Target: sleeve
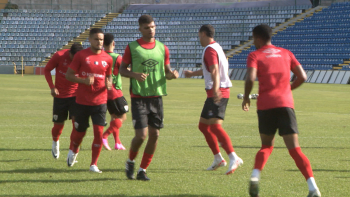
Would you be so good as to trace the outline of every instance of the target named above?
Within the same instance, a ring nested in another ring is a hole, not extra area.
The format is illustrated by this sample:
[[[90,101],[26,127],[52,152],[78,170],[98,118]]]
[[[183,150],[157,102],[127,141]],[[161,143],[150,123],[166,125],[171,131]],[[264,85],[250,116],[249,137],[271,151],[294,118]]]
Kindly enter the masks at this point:
[[[169,65],[170,63],[170,53],[168,47],[165,45],[164,44],[165,54],[164,65]]]
[[[251,67],[253,68],[257,68],[258,66],[257,60],[255,55],[254,53],[250,53],[247,58],[247,68]]]
[[[78,72],[81,65],[80,66],[81,62],[81,57],[79,52],[76,54],[75,54],[71,63],[69,66],[69,68],[70,68],[76,72]]]
[[[128,44],[127,46],[124,53],[122,60],[125,64],[131,64],[131,52]]]
[[[116,75],[120,74],[119,73],[119,69],[122,61],[122,57],[120,54],[117,58],[116,63],[114,66],[113,74]]]
[[[218,62],[218,56],[217,52],[213,49],[214,48],[208,47],[205,52],[204,57],[204,62],[208,71],[210,71],[210,66],[218,64],[219,60]]]
[[[58,63],[59,57],[59,56],[56,52],[50,60],[45,67],[44,72],[46,80],[50,88],[51,89],[55,87],[52,80],[51,71],[55,68],[56,68]]]
[[[293,53],[289,51],[289,53],[291,60],[291,70],[297,66],[301,65],[296,58]]]
[[[106,74],[106,76],[110,76],[112,72],[113,60],[114,59],[110,56],[108,57],[110,57],[108,61],[108,65],[109,65],[107,69],[106,70],[105,76]]]

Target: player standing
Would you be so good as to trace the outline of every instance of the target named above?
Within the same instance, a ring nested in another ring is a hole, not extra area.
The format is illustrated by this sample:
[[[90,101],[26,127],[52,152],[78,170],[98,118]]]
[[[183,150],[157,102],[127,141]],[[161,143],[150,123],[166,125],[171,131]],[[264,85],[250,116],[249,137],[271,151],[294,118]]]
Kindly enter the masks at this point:
[[[225,160],[221,155],[218,143],[218,140],[229,156],[230,162],[226,175],[233,173],[237,168],[239,166],[243,164],[243,160],[237,156],[237,155],[234,151],[230,138],[226,132],[221,126],[225,117],[225,113],[230,94],[230,88],[232,85],[228,75],[228,62],[221,46],[214,40],[215,28],[211,25],[204,25],[199,29],[199,33],[198,33],[201,45],[206,48],[204,48],[202,56],[202,69],[193,72],[188,70],[184,71],[185,77],[200,76],[204,75],[205,83],[205,88],[207,93],[207,97],[201,115],[198,128],[204,135],[208,145],[211,149],[214,155],[214,160],[211,166],[206,170],[216,170],[218,167],[227,165]]]
[[[149,15],[142,15],[139,19],[139,30],[142,34],[142,38],[130,43],[126,48],[120,68],[120,75],[131,78],[130,87],[132,114],[133,124],[135,131],[135,136],[132,140],[128,159],[126,163],[126,176],[130,179],[134,179],[134,165],[137,154],[140,147],[147,136],[147,132],[149,137],[137,175],[137,180],[150,180],[146,175],[146,170],[150,163],[156,148],[160,129],[163,128],[163,107],[162,96],[167,95],[166,86],[166,79],[170,80],[178,78],[178,71],[171,71],[169,56],[169,50],[164,44],[154,39],[156,27],[153,18]],[[126,68],[131,64],[131,72]]]
[[[110,34],[104,34],[104,48],[105,52],[109,54],[113,59],[112,74],[113,82],[113,86],[111,90],[108,90],[107,108],[111,116],[110,126],[103,134],[103,140],[102,138],[103,146],[108,150],[112,150],[108,144],[108,136],[112,133],[114,137],[115,141],[115,149],[120,150],[125,150],[125,148],[122,144],[119,138],[119,129],[122,125],[122,124],[126,119],[126,112],[128,112],[128,107],[127,102],[123,95],[122,91],[122,81],[121,77],[119,73],[119,68],[121,64],[122,60],[122,56],[113,52],[115,47],[114,35]]]
[[[75,54],[84,48],[78,43],[74,43],[70,49],[66,49],[56,52],[52,57],[45,67],[45,77],[48,84],[51,90],[51,94],[54,98],[53,105],[53,119],[54,125],[51,132],[53,140],[52,147],[52,154],[55,159],[58,159],[60,154],[59,147],[59,138],[62,132],[64,126],[64,122],[68,117],[69,112],[69,118],[73,121],[75,102],[76,90],[79,84],[68,81],[65,77],[68,68]],[[55,86],[53,83],[51,73],[52,69],[56,69],[55,82]]]
[[[257,50],[249,54],[247,61],[248,70],[245,85],[245,92],[242,105],[242,110],[249,111],[250,102],[249,95],[252,89],[256,76],[259,80],[259,96],[257,102],[257,109],[260,136],[262,144],[261,148],[256,155],[254,168],[251,177],[249,190],[250,196],[254,197],[258,196],[259,191],[258,186],[260,178],[260,173],[267,161],[273,149],[274,142],[274,138],[277,128],[279,131],[279,135],[282,136],[291,156],[294,160],[297,166],[304,176],[307,182],[309,189],[308,197],[320,197],[321,194],[316,184],[311,166],[307,157],[303,154],[299,145],[297,124],[294,109],[294,104],[292,91],[301,85],[307,78],[304,70],[293,54],[289,51],[285,49],[277,47],[271,44],[272,30],[268,25],[258,25],[253,30],[253,34],[254,44]],[[294,73],[297,78],[290,84],[290,70]]]
[[[73,166],[79,151],[79,147],[86,133],[86,131],[89,126],[89,118],[91,115],[93,126],[94,138],[92,146],[92,159],[89,171],[101,173],[97,166],[97,162],[102,146],[102,136],[105,123],[105,119],[107,108],[107,89],[110,90],[112,85],[111,80],[111,68],[113,64],[113,60],[112,57],[102,50],[104,35],[102,30],[98,28],[94,28],[90,30],[89,37],[90,47],[77,53],[67,71],[66,77],[68,80],[79,84],[76,95],[77,110],[73,129],[70,137],[71,141],[67,161],[68,166]],[[75,76],[77,73],[79,77]]]

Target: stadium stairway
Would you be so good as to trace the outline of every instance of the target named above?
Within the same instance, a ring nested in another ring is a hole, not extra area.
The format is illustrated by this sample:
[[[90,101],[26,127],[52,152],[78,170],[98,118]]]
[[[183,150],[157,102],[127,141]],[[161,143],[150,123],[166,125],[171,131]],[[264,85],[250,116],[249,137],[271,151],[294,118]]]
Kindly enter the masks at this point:
[[[60,49],[58,50],[69,49],[73,44],[78,42],[81,43],[87,39],[89,35],[89,31],[93,28],[101,28],[105,26],[110,22],[114,19],[113,18],[117,17],[120,13],[109,13],[104,17],[102,18],[97,22],[89,28],[87,29],[78,36],[72,40],[68,42],[68,44],[64,46]],[[47,57],[45,60],[40,63],[41,66],[45,66],[50,59],[52,58],[53,54],[50,55],[52,56]]]
[[[280,24],[274,28],[273,29],[273,33],[274,35],[278,33],[276,32],[282,31],[286,29],[286,27],[294,25],[297,22],[303,21],[304,19],[305,18],[311,16],[315,13],[321,11],[326,6],[318,6],[314,8],[311,8],[302,13],[295,16],[296,17],[291,18],[285,22]],[[253,39],[251,39],[247,41],[233,49],[228,51],[225,55],[229,58],[231,58],[235,55],[240,53],[244,50],[246,50],[250,48],[253,44]],[[350,62],[350,60],[349,63],[345,64],[348,65]]]

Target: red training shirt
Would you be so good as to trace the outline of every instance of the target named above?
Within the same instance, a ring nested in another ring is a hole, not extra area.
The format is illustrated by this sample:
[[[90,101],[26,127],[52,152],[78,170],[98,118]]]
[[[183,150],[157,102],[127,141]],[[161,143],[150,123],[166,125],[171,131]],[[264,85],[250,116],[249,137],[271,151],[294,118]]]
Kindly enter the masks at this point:
[[[248,55],[247,63],[247,67],[257,68],[257,76],[259,80],[259,96],[257,102],[257,106],[258,110],[265,110],[275,108],[285,107],[294,108],[294,103],[291,89],[290,80],[290,72],[292,69],[300,64],[295,57],[293,53],[288,50],[272,45],[267,45],[253,52]]]
[[[118,90],[116,89],[114,83],[112,89],[113,90],[108,90],[107,93],[108,97],[106,98],[109,100],[113,100],[122,96],[123,96],[123,95],[122,91],[118,89]],[[119,73],[119,68],[121,64],[122,60],[122,56],[120,55],[119,55],[116,60],[116,62],[114,66],[113,74],[117,76]],[[113,52],[107,51],[105,52],[107,53],[111,53]]]
[[[122,61],[126,64],[131,64],[132,59],[131,55],[131,52],[128,44],[127,46],[124,53]],[[138,44],[142,47],[146,49],[153,49],[155,46],[155,41],[153,42],[146,42],[141,38],[137,40]],[[165,45],[164,44],[165,54],[164,65],[169,65],[170,63],[170,55],[168,47]],[[130,96],[133,98],[145,98],[156,97],[158,96],[143,97],[139,95],[135,95],[131,92],[131,88],[130,91]]]
[[[95,106],[107,103],[107,89],[105,85],[105,77],[111,75],[111,68],[113,64],[113,60],[112,57],[102,50],[100,54],[93,53],[89,47],[76,53],[70,66],[69,67],[77,73],[80,77],[85,78],[88,76],[94,76],[94,83],[91,85],[87,85],[80,83],[79,84],[76,95],[76,103],[84,105]]]
[[[219,60],[217,52],[211,47],[207,47],[207,48],[204,53],[204,62],[206,66],[207,71],[210,72],[210,67],[216,64],[219,65]],[[228,88],[220,88],[221,94],[222,94],[222,98],[229,98],[230,94],[230,89]],[[207,97],[210,98],[214,97],[213,91],[211,88],[210,90],[206,90],[207,94]],[[215,43],[215,41],[214,41],[209,44],[211,44]]]
[[[68,81],[65,77],[68,67],[69,66],[71,62],[70,55],[69,56],[70,51],[69,49],[65,49],[55,53],[45,67],[44,71],[46,80],[50,88],[51,89],[56,87],[60,94],[54,97],[59,98],[65,98],[72,97],[76,96],[76,91],[78,87],[78,85],[79,84]],[[51,71],[56,68],[55,85],[53,84],[52,80]]]

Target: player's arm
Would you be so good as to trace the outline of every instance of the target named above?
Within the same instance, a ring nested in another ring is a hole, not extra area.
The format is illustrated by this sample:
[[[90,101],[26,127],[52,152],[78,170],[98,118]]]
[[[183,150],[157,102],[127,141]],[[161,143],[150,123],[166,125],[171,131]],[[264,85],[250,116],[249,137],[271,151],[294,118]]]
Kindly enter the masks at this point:
[[[109,61],[109,66],[106,71],[105,76],[106,76],[105,79],[105,85],[107,89],[107,90],[111,90],[112,88],[112,80],[113,82],[112,75],[112,66],[116,66],[113,63],[113,59],[111,58],[110,57],[111,61]]]
[[[214,102],[217,103],[221,100],[222,97],[220,89],[220,77],[219,68],[218,64],[214,64],[209,67],[209,70],[211,74],[211,78],[213,82],[213,86],[212,88],[214,96]]]
[[[189,78],[195,76],[203,76],[203,71],[201,68],[200,70],[194,71],[187,70],[183,71],[184,74],[186,78]]]
[[[67,80],[75,83],[79,83],[87,85],[92,85],[94,82],[94,77],[92,76],[88,76],[87,78],[83,78],[75,76],[76,72],[71,68],[69,67],[66,73],[66,78]]]
[[[253,54],[249,54],[248,56],[247,63],[247,74],[245,82],[244,97],[243,96],[242,109],[245,111],[249,111],[250,104],[250,100],[249,96],[252,90],[257,74],[257,62],[255,57]]]
[[[144,82],[148,75],[149,74],[141,73],[132,72],[131,69],[129,71],[128,66],[130,65],[131,61],[131,52],[129,46],[130,45],[128,45],[125,50],[123,57],[122,62],[120,66],[119,73],[120,71],[121,76],[129,78],[133,78],[140,82]]]
[[[296,79],[292,82],[291,86],[291,90],[293,90],[297,88],[305,82],[307,78],[307,76],[304,70],[301,65],[297,65],[299,66],[295,66],[292,70],[292,71],[296,77]]]
[[[177,79],[179,76],[178,71],[174,70],[171,69],[170,62],[170,53],[168,48],[165,44],[164,47],[165,52],[164,59],[164,67],[165,71],[166,79],[170,80],[173,79]]]
[[[53,83],[51,73],[51,71],[57,67],[57,54],[54,54],[54,55],[47,64],[44,69],[45,78],[50,88],[51,92],[51,94],[53,97],[59,95],[59,91],[58,90]]]

